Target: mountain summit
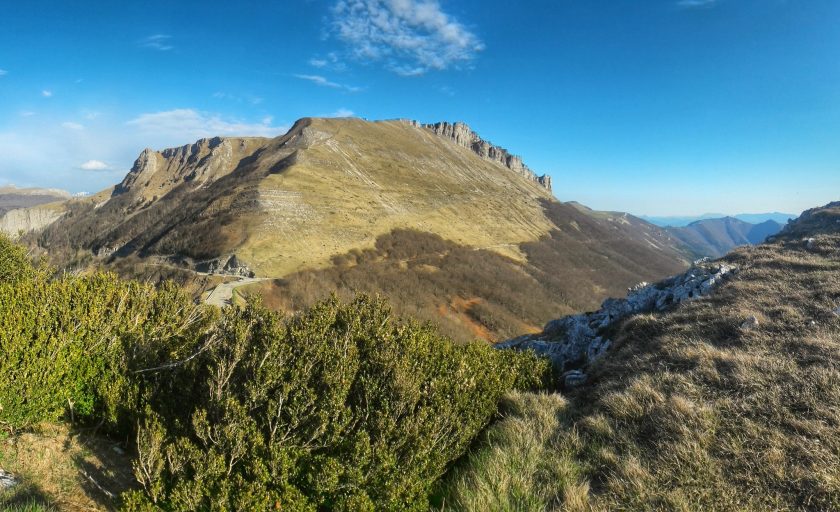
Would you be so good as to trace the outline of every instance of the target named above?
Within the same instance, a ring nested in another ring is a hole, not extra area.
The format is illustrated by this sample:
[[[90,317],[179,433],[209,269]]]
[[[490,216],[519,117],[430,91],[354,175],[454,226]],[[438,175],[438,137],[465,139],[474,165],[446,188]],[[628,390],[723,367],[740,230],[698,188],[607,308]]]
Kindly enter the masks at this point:
[[[275,138],[205,138],[191,145],[160,151],[144,150],[124,180],[100,201],[76,201],[68,215],[46,233],[47,244],[69,235],[70,243],[105,254],[173,257],[195,262],[236,255],[259,275],[280,276],[300,268],[326,266],[332,256],[359,247],[372,247],[377,237],[398,227],[436,233],[450,240],[477,247],[493,246],[512,257],[521,257],[506,246],[534,240],[546,235],[553,226],[543,213],[541,201],[551,199],[546,177],[538,178],[517,158],[488,143],[476,142],[479,152],[454,142],[443,132],[400,121],[369,122],[357,119],[329,119],[307,118],[299,120],[285,135]]]
[[[498,339],[519,331],[536,329],[552,316],[588,309],[639,281],[656,279],[684,269],[690,256],[682,243],[663,230],[627,214],[599,212],[555,200],[549,178],[532,172],[519,158],[481,138],[464,123],[422,125],[414,121],[304,118],[279,138],[216,137],[164,151],[144,150],[124,179],[111,190],[65,203],[66,213],[38,236],[38,243],[64,265],[81,266],[92,264],[131,269],[129,275],[146,278],[150,268],[159,276],[177,273],[183,282],[205,273],[257,278],[240,292],[260,294],[276,308],[298,311],[330,292],[366,291],[386,294],[400,313],[447,324],[445,331],[454,337]],[[212,299],[221,303],[232,299],[232,285],[228,285]]]

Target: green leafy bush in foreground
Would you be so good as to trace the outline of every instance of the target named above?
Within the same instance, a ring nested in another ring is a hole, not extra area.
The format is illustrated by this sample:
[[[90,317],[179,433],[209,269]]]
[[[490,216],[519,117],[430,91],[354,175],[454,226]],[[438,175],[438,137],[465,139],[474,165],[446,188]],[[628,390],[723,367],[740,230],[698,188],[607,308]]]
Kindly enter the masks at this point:
[[[182,391],[191,404],[170,415],[150,409],[139,433],[138,476],[147,493],[132,496],[129,503],[138,510],[151,503],[174,510],[221,509],[264,509],[278,506],[283,510],[394,510],[427,509],[429,489],[452,461],[460,456],[495,413],[501,396],[514,387],[531,388],[540,386],[548,368],[533,357],[497,351],[482,343],[457,346],[428,327],[395,321],[383,301],[361,296],[347,305],[332,299],[287,322],[253,302],[241,310],[229,309],[214,332],[209,350],[178,370],[177,381],[196,385]]]
[[[136,369],[151,367],[182,356],[192,348],[198,335],[207,329],[213,311],[198,309],[187,296],[171,285],[156,288],[134,282],[122,281],[110,274],[83,276],[66,275],[52,279],[45,269],[35,269],[21,254],[20,249],[0,236],[0,346],[0,423],[15,429],[24,428],[40,422],[58,420],[67,412],[76,420],[107,424],[112,430],[127,429],[133,424],[142,385],[152,383],[155,376],[135,374]]]
[[[484,343],[456,345],[429,327],[395,319],[384,301],[362,296],[345,305],[334,298],[318,304],[301,316],[285,319],[251,300],[244,308],[229,308],[219,316],[216,309],[196,305],[173,286],[151,287],[104,274],[50,278],[46,269],[33,269],[15,246],[0,238],[0,292],[0,423],[21,429],[42,421],[54,421],[71,411],[73,420],[105,425],[111,432],[136,439],[135,473],[143,490],[124,495],[124,507],[130,510],[248,510],[274,508],[285,510],[416,510],[428,508],[428,494],[449,465],[462,454],[495,414],[501,397],[510,390],[541,387],[549,376],[549,365],[531,355],[494,350]]]

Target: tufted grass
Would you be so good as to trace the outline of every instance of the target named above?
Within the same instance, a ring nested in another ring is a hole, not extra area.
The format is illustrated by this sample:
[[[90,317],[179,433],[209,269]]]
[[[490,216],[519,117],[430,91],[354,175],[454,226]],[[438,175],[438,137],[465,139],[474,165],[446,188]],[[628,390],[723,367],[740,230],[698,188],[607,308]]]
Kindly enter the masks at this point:
[[[549,395],[517,394],[508,397],[507,416],[489,430],[481,444],[444,480],[441,510],[840,510],[840,318],[832,312],[840,305],[840,235],[818,235],[816,249],[808,252],[797,239],[733,251],[726,259],[742,270],[711,297],[685,304],[666,314],[637,316],[626,321],[616,333],[614,350],[590,371],[590,385],[564,398]],[[743,319],[755,315],[760,325],[751,329],[740,328]]]

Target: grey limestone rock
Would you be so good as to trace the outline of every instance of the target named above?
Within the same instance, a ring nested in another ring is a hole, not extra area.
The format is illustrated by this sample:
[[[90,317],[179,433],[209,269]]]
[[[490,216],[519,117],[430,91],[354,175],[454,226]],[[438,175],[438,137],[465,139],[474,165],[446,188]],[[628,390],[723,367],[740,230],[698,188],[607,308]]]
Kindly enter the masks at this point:
[[[195,269],[200,272],[211,274],[230,275],[244,277],[254,277],[254,272],[234,254],[226,257],[201,262],[196,264]]]
[[[4,490],[13,487],[18,484],[17,480],[12,474],[7,472],[0,468],[0,490]]]
[[[506,349],[530,350],[550,358],[557,371],[564,372],[581,368],[605,354],[613,343],[608,339],[606,330],[620,320],[634,314],[662,311],[681,303],[707,295],[737,269],[727,264],[701,261],[684,273],[654,284],[641,283],[628,289],[628,293],[625,299],[607,298],[598,311],[567,316],[548,322],[540,334],[522,336],[497,344],[495,348]]]
[[[740,328],[747,330],[752,329],[757,327],[761,324],[756,316],[750,316],[742,322]]]
[[[536,183],[546,189],[551,191],[551,181],[549,176],[545,175],[539,176],[524,164],[521,157],[511,154],[505,149],[484,140],[466,124],[462,122],[451,123],[447,122],[442,122],[431,124],[419,124],[415,121],[401,120],[412,126],[424,128],[443,138],[448,139],[461,146],[470,149],[483,159],[492,161],[502,165],[514,172]]]
[[[572,371],[565,372],[562,377],[564,387],[567,389],[573,389],[581,386],[585,384],[587,380],[587,375],[579,370],[570,370]]]

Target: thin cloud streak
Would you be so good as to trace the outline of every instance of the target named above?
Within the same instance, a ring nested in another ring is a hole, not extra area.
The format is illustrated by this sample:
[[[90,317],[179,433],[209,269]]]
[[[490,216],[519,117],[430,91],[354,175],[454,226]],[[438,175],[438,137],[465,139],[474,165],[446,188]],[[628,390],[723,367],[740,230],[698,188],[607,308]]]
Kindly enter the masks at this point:
[[[676,3],[677,7],[685,9],[708,8],[712,7],[719,3],[719,0],[680,0]]]
[[[146,37],[137,43],[139,47],[144,48],[152,49],[160,51],[167,51],[175,48],[169,42],[172,36],[164,34],[157,34]]]
[[[311,82],[320,86],[344,90],[350,92],[358,92],[362,90],[362,88],[333,82],[324,77],[319,75],[297,74],[293,74],[292,76],[299,79]]]

